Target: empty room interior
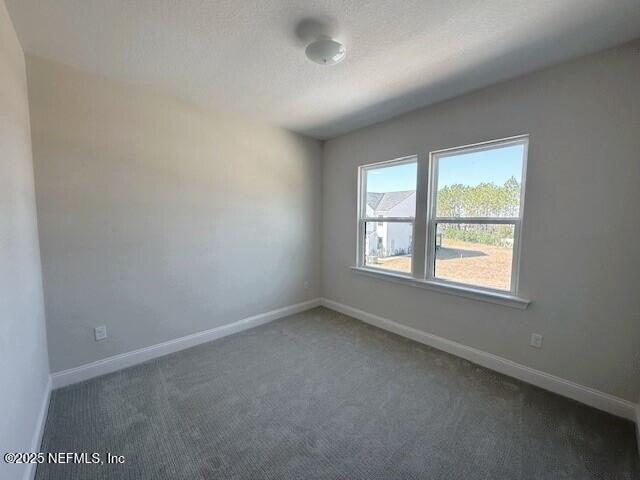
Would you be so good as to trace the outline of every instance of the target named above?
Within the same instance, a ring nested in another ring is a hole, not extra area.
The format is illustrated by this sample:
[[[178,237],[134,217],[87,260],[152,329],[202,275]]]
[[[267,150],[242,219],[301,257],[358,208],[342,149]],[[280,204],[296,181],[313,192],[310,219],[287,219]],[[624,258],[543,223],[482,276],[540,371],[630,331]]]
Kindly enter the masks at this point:
[[[269,479],[640,480],[640,345],[640,0],[359,0],[0,0],[0,429],[0,480]]]

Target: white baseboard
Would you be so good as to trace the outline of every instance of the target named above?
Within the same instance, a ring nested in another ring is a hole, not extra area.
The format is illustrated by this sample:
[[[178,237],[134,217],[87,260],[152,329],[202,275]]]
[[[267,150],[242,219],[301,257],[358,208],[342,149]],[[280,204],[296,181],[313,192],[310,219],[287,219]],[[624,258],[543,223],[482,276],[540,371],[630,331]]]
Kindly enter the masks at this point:
[[[119,370],[204,343],[264,324],[280,318],[310,309],[320,305],[320,298],[311,300],[266,312],[208,330],[189,335],[158,344],[117,355],[69,369],[53,373],[51,376],[54,389],[72,384]]]
[[[52,388],[52,381],[49,375],[45,389],[43,400],[37,417],[35,429],[31,443],[30,452],[40,452],[41,444],[46,423],[49,406],[50,396]],[[35,476],[37,464],[35,463],[27,464],[23,478],[26,480],[32,480]]]
[[[636,437],[638,452],[640,456],[640,403],[635,405],[635,410],[636,432]]]
[[[322,297],[321,304],[326,307],[388,331],[460,357],[487,368],[577,401],[620,417],[635,421],[638,405],[626,400],[526,366],[498,356],[443,338],[343,304]]]

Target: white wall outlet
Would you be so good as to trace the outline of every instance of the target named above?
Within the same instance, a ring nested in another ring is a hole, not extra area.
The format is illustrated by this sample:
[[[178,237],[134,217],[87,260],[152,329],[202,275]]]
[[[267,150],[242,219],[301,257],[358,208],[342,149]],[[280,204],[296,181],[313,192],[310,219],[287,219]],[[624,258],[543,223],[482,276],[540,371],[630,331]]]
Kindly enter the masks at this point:
[[[107,333],[106,326],[102,325],[104,326],[101,326],[95,327],[94,331],[95,341],[98,341],[103,340],[107,338]]]
[[[304,281],[304,288],[306,291],[309,287],[309,283],[308,281]]]
[[[532,333],[531,336],[530,342],[530,346],[534,347],[535,348],[542,348],[543,336],[543,335],[535,333]]]

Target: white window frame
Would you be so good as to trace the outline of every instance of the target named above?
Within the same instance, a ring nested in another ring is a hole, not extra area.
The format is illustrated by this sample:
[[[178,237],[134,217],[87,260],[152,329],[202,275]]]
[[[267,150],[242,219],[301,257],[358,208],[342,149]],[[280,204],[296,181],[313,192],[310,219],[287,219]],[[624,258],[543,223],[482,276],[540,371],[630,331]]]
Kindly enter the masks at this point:
[[[411,277],[415,269],[415,257],[413,253],[415,250],[416,225],[415,220],[415,216],[409,217],[382,217],[377,216],[371,217],[366,216],[367,171],[377,169],[413,163],[418,163],[418,155],[411,155],[390,160],[362,166],[358,168],[358,181],[359,189],[358,194],[357,251],[357,266],[382,272],[392,272],[398,275]],[[366,223],[373,223],[377,229],[379,223],[385,223],[410,223],[412,227],[411,246],[412,256],[411,269],[411,273],[406,273],[365,264],[365,245]]]
[[[529,135],[519,135],[511,137],[432,151],[427,155],[416,154],[378,163],[363,165],[358,168],[357,243],[355,272],[378,275],[389,280],[413,285],[446,293],[451,293],[480,300],[522,308],[526,308],[530,301],[517,296],[520,276],[521,238],[525,199],[527,162],[529,146]],[[448,156],[481,151],[518,144],[525,146],[523,152],[519,215],[515,217],[460,217],[448,218],[436,216],[437,171],[439,159]],[[405,273],[365,264],[365,222],[378,222],[379,217],[371,218],[366,217],[366,172],[372,169],[409,163],[417,162],[416,207],[414,217],[384,218],[384,222],[412,222],[413,230],[411,246],[412,250],[411,273]],[[514,225],[514,239],[510,291],[456,282],[435,277],[436,229],[438,223],[487,224],[501,224]]]

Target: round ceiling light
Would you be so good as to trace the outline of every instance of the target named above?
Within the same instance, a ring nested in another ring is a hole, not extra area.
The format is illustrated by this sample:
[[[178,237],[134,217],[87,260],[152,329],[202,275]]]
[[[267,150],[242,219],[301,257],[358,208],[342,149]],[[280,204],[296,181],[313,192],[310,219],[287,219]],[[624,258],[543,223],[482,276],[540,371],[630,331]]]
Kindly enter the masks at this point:
[[[308,45],[305,51],[307,57],[314,62],[323,65],[334,65],[342,61],[346,55],[346,49],[342,44],[328,37],[322,37]]]

